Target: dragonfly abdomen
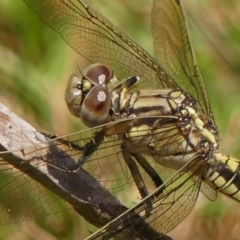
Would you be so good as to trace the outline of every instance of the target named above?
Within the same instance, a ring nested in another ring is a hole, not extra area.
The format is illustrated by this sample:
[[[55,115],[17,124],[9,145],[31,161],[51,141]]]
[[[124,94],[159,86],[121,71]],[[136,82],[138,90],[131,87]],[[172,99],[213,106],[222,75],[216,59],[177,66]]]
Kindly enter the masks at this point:
[[[240,202],[240,162],[236,159],[227,155],[224,155],[220,153],[216,153],[214,156],[213,160],[210,161],[210,166],[208,170],[204,180],[214,189],[219,192],[223,193],[225,195],[239,202]]]

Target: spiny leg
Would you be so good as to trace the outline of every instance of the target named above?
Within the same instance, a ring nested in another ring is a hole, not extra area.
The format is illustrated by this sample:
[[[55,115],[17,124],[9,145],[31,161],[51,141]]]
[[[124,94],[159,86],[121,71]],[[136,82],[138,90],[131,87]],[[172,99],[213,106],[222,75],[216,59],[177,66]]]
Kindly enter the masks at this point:
[[[88,159],[97,149],[104,139],[104,131],[101,130],[95,134],[94,138],[83,146],[79,146],[79,145],[67,140],[62,138],[58,138],[57,136],[52,134],[42,133],[44,135],[50,139],[55,140],[59,143],[70,147],[75,150],[82,152],[82,154],[78,161],[77,162],[70,165],[71,166],[60,167],[64,170],[76,172],[79,168],[83,166],[84,164]]]
[[[130,153],[123,147],[122,153],[123,155],[123,157],[129,169],[137,187],[139,191],[142,198],[144,198],[149,195],[148,191],[145,184],[138,167],[134,160],[133,159]],[[146,201],[146,210],[149,214],[153,209],[152,205],[150,201]]]
[[[149,163],[142,155],[137,153],[132,153],[131,151],[131,154],[136,160],[140,165],[146,172],[152,180],[157,188],[163,184],[163,181],[159,175],[155,170]]]

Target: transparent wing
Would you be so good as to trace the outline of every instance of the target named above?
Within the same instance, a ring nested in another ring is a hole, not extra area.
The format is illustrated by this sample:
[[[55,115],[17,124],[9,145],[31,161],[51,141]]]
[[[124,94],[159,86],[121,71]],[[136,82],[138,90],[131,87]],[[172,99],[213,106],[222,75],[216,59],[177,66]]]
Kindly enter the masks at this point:
[[[48,141],[45,147],[47,151],[43,151],[42,145],[35,145],[23,150],[26,161],[35,161],[38,157],[43,162],[35,167],[39,167],[43,164],[47,164],[63,170],[62,174],[70,175],[74,172],[69,172],[69,168],[84,157],[87,159],[82,168],[97,180],[104,188],[108,190],[116,197],[120,200],[122,204],[129,208],[141,201],[141,197],[135,183],[131,173],[122,155],[124,135],[131,119],[125,120],[120,122],[107,124],[103,127],[99,127],[78,132],[65,137],[55,138]],[[158,231],[159,225],[164,226],[161,221],[166,221],[166,229],[160,229],[163,234],[172,228],[178,223],[188,214],[195,202],[195,199],[198,193],[201,180],[197,177],[193,178],[193,175],[202,176],[199,172],[192,173],[190,169],[195,169],[194,164],[190,161],[188,165],[174,177],[170,178],[175,171],[168,169],[162,169],[141,144],[134,143],[129,145],[124,145],[125,150],[130,152],[136,149],[143,149],[137,153],[141,154],[148,162],[161,176],[165,183],[157,192],[155,195],[150,195],[151,203],[154,209],[148,219],[146,207],[144,208],[146,201],[142,202],[141,209],[141,216],[145,214],[146,222],[151,221]],[[36,183],[23,173],[16,169],[17,162],[5,161],[1,154],[1,193],[0,198],[2,214],[0,220],[0,224],[19,221],[32,218],[36,216],[46,215],[69,208],[69,204],[55,205],[55,201],[51,201],[48,190],[40,187],[40,184]],[[138,168],[149,193],[155,192],[156,187],[151,179],[137,161]],[[165,137],[166,147],[171,144],[172,133],[173,129],[168,126],[165,131]],[[28,201],[20,205],[16,205],[16,200],[24,201],[25,197]],[[134,129],[138,135],[146,134],[146,131],[141,133],[141,129]],[[34,169],[25,168],[24,170],[27,174]],[[38,212],[34,212],[34,206],[38,206]],[[176,138],[180,138],[185,141],[184,137],[180,135]],[[190,176],[183,174],[190,171]],[[72,162],[68,162],[71,155]],[[148,146],[148,141],[143,143]],[[166,218],[169,214],[172,217]],[[164,117],[164,122],[168,119]],[[174,216],[177,220],[173,221]],[[190,204],[188,207],[187,200]]]
[[[139,86],[146,88],[162,87],[180,88],[192,94],[201,104],[207,114],[212,116],[205,88],[197,66],[189,37],[183,10],[179,1],[163,1],[155,0],[152,9],[152,32],[154,40],[154,46],[155,58],[157,62],[145,51],[122,32],[115,27],[103,17],[88,6],[82,0],[76,1],[66,0],[62,1],[50,0],[52,1],[24,0],[48,25],[61,35],[66,42],[81,55],[92,63],[100,62],[108,65],[112,68],[120,80],[130,76],[139,75],[142,80]]]
[[[185,166],[168,180],[154,192],[123,214],[89,237],[87,240],[100,239],[109,239],[114,236],[120,236],[125,228],[133,229],[128,236],[124,235],[125,239],[137,239],[138,234],[144,234],[144,227],[149,226],[154,230],[157,235],[149,236],[149,239],[162,239],[161,237],[168,232],[185,218],[190,212],[195,205],[201,185],[201,178],[192,178],[192,174],[198,174],[202,172],[201,166],[196,168],[197,161],[195,159]],[[148,214],[146,207],[146,201],[150,199],[154,207],[152,212]],[[190,170],[189,174],[185,173]],[[195,170],[193,171],[194,166]]]
[[[38,217],[38,218],[56,213],[58,213],[66,210],[72,208],[72,206],[66,202],[57,197],[53,192],[42,186],[39,182],[35,181],[26,174],[15,167],[4,161],[4,157],[0,155],[0,225],[4,224],[8,224],[32,219]],[[33,169],[26,169],[26,172],[30,172]],[[15,165],[16,161],[12,164]]]
[[[60,34],[63,39],[77,52],[90,62],[93,63],[100,62],[109,66],[120,80],[132,76],[138,75],[142,80],[138,87],[151,88],[161,88],[165,87],[174,88],[178,88],[178,86],[156,62],[150,55],[123,33],[116,28],[111,23],[80,0],[76,1],[70,0],[49,0],[45,1],[39,0],[24,0],[50,27]]]
[[[152,33],[154,41],[154,56],[157,61],[178,84],[187,92],[192,94],[200,103],[204,109],[205,113],[212,117],[211,111],[204,84],[197,66],[189,35],[187,24],[182,6],[180,1],[168,0],[155,0],[153,4],[151,17],[152,23]]]
[[[0,159],[0,224],[4,224],[22,221],[55,213],[71,208],[69,204],[56,198],[50,190],[42,187],[40,183],[34,181],[33,179],[38,180],[41,176],[34,174],[34,168],[41,168],[46,165],[59,169],[62,174],[66,174],[66,179],[74,173],[68,170],[74,164],[84,157],[88,159],[82,168],[99,182],[101,186],[108,190],[115,196],[123,200],[124,206],[131,207],[135,203],[140,201],[141,197],[135,183],[131,173],[122,156],[122,135],[125,134],[124,127],[114,129],[114,123],[104,125],[107,127],[113,127],[110,133],[105,133],[101,127],[86,130],[69,135],[65,137],[56,138],[49,140],[45,146],[39,145],[34,145],[21,151],[24,155],[26,162],[35,162],[37,158],[42,160],[33,168],[23,164],[19,164],[16,160],[8,157],[6,152],[1,152]],[[140,173],[150,192],[156,188],[152,180],[137,162]],[[146,158],[151,166],[159,172],[162,170],[147,153],[143,151],[140,154]],[[166,174],[162,177],[167,179],[171,172],[169,169],[169,174]],[[129,120],[123,120],[122,123],[126,125]],[[135,148],[137,144],[131,146],[128,150]],[[71,156],[71,162],[69,162],[69,156]],[[131,190],[131,196],[128,195]],[[127,145],[124,149],[127,150]],[[103,133],[104,135],[98,134]]]

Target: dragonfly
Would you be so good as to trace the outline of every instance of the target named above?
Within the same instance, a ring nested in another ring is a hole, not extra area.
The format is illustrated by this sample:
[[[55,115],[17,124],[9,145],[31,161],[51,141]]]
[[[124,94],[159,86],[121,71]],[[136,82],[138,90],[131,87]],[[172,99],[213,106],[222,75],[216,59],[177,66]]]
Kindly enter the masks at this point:
[[[77,172],[84,168],[113,194],[136,185],[141,197],[134,205],[93,234],[87,239],[107,239],[114,238],[139,239],[145,230],[151,228],[153,234],[142,239],[166,239],[165,234],[177,225],[190,213],[194,206],[200,191],[212,200],[216,200],[216,193],[220,192],[239,202],[240,198],[239,189],[239,160],[219,152],[219,135],[203,82],[194,55],[183,8],[180,1],[172,0],[153,0],[151,21],[154,44],[154,58],[102,16],[87,5],[84,1],[60,0],[41,1],[37,0],[23,0],[27,5],[54,30],[78,53],[92,64],[84,68],[80,74],[70,76],[65,97],[70,112],[81,119],[89,128],[89,130],[61,138],[48,134],[49,144],[61,148],[77,160],[65,166],[56,162],[53,153],[49,152],[49,164],[66,172]],[[165,179],[162,167],[172,173],[170,177]]]

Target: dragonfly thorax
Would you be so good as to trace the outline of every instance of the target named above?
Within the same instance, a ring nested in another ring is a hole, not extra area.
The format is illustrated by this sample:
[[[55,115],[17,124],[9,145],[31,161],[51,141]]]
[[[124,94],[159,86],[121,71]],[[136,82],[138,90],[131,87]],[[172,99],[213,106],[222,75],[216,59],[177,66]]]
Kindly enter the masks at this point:
[[[130,151],[139,153],[143,152],[153,156],[158,163],[167,167],[178,169],[196,156],[199,156],[203,159],[209,159],[218,147],[218,133],[216,128],[212,122],[202,111],[195,99],[186,93],[180,90],[164,89],[158,90],[141,90],[129,95],[129,98],[125,106],[132,119],[129,123],[124,137]]]

